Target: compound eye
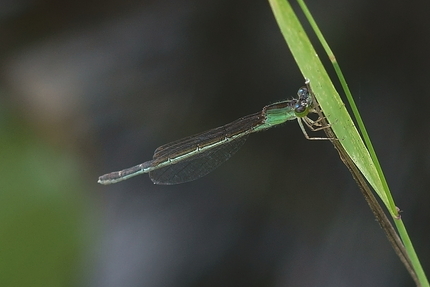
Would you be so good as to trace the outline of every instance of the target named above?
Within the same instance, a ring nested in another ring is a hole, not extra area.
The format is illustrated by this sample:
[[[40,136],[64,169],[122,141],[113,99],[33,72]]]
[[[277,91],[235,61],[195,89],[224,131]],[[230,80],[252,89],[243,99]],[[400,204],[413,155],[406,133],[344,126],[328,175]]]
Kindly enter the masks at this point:
[[[311,93],[307,87],[303,86],[297,91],[298,98],[294,105],[294,111],[296,116],[299,117],[303,117],[307,116],[310,110],[310,106],[312,106],[312,97]]]
[[[305,102],[300,102],[296,104],[294,110],[296,116],[300,118],[303,117],[307,116],[309,112],[309,105]]]
[[[309,92],[307,88],[306,87],[302,87],[298,90],[297,94],[299,97],[300,98],[304,98],[309,96]]]
[[[308,107],[301,105],[299,105],[295,107],[295,113],[297,114],[301,114],[305,112],[307,108]]]

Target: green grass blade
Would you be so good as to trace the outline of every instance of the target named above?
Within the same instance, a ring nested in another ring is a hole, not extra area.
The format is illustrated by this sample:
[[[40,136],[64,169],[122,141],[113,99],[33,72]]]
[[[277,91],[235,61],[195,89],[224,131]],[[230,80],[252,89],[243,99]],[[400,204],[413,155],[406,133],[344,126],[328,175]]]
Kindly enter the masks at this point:
[[[388,201],[387,208],[390,210],[394,217],[398,217],[398,212],[393,199],[384,175],[375,151],[372,144],[360,114],[351,93],[338,63],[334,54],[330,48],[308,9],[303,0],[297,0],[307,19],[314,31],[327,54],[328,57],[332,63],[336,73],[337,74],[350,106],[366,146],[368,150],[377,171],[383,187],[383,191]]]
[[[365,143],[369,151],[371,157],[374,163],[383,187],[383,191],[384,191],[389,203],[387,207],[394,216],[398,213],[393,199],[378,159],[364,124],[354,100],[338,63],[334,55],[309,11],[303,0],[297,0],[305,15],[311,25],[333,65],[336,73],[338,76],[354,115]],[[429,286],[429,283],[423,270],[402,220],[394,220],[398,231],[412,264],[421,286]]]
[[[347,96],[350,100],[351,105],[366,144],[363,141],[337,92],[300,23],[290,5],[286,0],[269,0],[276,19],[283,35],[304,77],[309,80],[318,101],[332,129],[346,153],[358,168],[376,192],[390,212],[393,218],[399,218],[398,211],[390,192],[375,152],[347,85],[335,58],[313,19],[302,0],[298,1],[324,47],[332,62]],[[421,286],[430,286],[422,268],[406,230],[401,220],[394,220]]]
[[[288,2],[284,0],[269,0],[276,19],[291,51],[304,77],[310,80],[310,84],[323,111],[334,132],[342,145],[348,154],[372,186],[386,206],[390,206],[389,201],[385,193],[381,180],[373,162],[367,149],[344,105],[320,60],[310,41]],[[397,210],[390,208],[391,213],[397,217]]]

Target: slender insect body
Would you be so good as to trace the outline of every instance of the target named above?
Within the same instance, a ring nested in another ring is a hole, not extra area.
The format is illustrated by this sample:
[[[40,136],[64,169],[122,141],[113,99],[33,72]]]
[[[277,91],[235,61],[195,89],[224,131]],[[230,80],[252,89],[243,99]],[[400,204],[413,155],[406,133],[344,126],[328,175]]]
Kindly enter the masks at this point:
[[[101,176],[98,182],[102,184],[109,184],[118,182],[143,173],[149,173],[152,181],[156,184],[176,184],[191,181],[206,175],[231,157],[245,142],[249,134],[265,130],[291,120],[297,119],[300,127],[307,139],[325,139],[323,138],[309,138],[303,125],[302,120],[312,130],[321,129],[320,118],[314,121],[306,116],[314,110],[313,95],[309,86],[298,89],[297,97],[265,106],[262,111],[241,118],[223,126],[161,146],[155,150],[152,160],[133,167]]]

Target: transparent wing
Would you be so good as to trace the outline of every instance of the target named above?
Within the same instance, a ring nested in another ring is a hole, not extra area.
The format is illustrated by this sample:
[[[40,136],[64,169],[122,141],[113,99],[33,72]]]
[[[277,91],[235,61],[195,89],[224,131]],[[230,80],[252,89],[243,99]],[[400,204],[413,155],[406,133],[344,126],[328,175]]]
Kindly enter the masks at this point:
[[[228,160],[233,154],[237,152],[247,139],[248,135],[245,135],[241,137],[230,141],[217,147],[210,149],[206,152],[199,153],[175,164],[169,165],[165,167],[154,170],[149,173],[151,180],[156,184],[169,185],[178,184],[195,180],[211,172],[224,162]]]

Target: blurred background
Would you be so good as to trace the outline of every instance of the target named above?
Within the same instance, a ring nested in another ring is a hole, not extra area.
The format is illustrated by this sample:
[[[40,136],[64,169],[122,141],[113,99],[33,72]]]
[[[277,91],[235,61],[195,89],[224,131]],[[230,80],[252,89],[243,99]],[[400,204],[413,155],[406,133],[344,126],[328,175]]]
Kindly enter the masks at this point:
[[[91,1],[3,0],[0,4],[0,133],[1,176],[0,211],[0,286],[7,286],[305,286],[415,286],[392,249],[331,143],[306,140],[295,122],[253,135],[232,159],[210,174],[194,182],[172,186],[155,186],[145,174],[109,187],[96,184],[99,175],[135,165],[150,159],[158,146],[229,122],[260,110],[265,105],[294,96],[304,81],[281,35],[267,0],[244,1],[170,0],[162,1]],[[341,0],[308,1],[308,5],[341,65],[369,131],[397,204],[403,211],[402,216],[425,270],[430,271],[430,212],[430,135],[426,115],[430,101],[427,85],[430,74],[430,26],[429,9],[425,1],[403,2],[399,1]],[[331,67],[320,50],[329,72]]]

